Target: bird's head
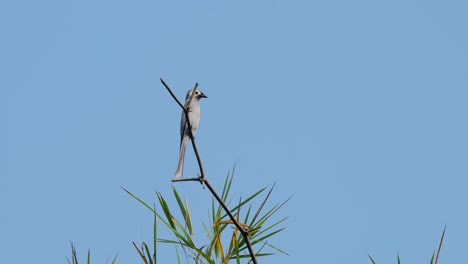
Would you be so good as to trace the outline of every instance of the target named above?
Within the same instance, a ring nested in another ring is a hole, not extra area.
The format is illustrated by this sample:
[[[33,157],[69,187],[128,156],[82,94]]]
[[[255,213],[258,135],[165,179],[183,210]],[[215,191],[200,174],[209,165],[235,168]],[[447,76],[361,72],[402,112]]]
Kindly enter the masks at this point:
[[[194,99],[198,99],[198,100],[202,98],[208,98],[203,92],[197,89],[195,92]],[[187,94],[186,99],[186,101],[188,101],[192,94],[192,89],[190,89]]]

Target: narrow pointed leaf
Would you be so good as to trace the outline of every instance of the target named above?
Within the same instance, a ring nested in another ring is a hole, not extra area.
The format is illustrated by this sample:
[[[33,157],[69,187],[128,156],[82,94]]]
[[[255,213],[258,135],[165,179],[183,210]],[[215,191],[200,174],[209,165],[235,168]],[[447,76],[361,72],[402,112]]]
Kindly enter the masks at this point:
[[[147,255],[149,260],[149,264],[154,264],[151,257],[151,254],[148,247],[146,243],[143,243],[144,248],[146,252],[146,256]]]
[[[150,210],[154,212],[152,208],[147,204],[136,196],[129,191],[127,190],[123,187],[120,187],[132,197],[143,205]]]

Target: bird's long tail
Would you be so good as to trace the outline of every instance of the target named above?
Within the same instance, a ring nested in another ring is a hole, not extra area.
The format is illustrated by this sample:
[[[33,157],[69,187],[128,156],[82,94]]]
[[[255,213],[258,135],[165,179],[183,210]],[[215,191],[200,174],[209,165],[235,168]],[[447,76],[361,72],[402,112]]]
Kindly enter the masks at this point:
[[[179,159],[177,169],[174,176],[174,179],[178,179],[182,178],[183,174],[183,170],[185,154],[186,146],[189,140],[189,137],[186,135],[185,134],[181,142],[179,155]]]

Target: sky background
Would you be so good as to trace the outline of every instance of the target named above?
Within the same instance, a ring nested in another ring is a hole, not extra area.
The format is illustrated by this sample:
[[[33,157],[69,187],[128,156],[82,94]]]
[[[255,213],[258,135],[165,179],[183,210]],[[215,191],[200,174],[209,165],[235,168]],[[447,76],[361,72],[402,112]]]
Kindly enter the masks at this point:
[[[278,213],[278,217],[289,217],[283,225],[286,229],[270,242],[291,254],[260,259],[259,263],[369,263],[368,253],[379,263],[395,263],[399,253],[403,263],[428,263],[439,242],[443,227],[448,226],[439,263],[460,263],[466,256],[468,245],[468,125],[467,121],[468,105],[468,5],[466,1],[299,1],[260,0],[254,1],[20,1],[0,1],[0,119],[0,254],[2,263],[66,263],[70,255],[70,241],[75,244],[82,262],[90,248],[92,263],[102,263],[118,254],[117,263],[142,263],[131,243],[152,240],[152,215],[119,187],[125,187],[150,204],[156,201],[155,190],[171,199],[171,180],[178,162],[180,109],[159,81],[162,77],[181,99],[196,81],[208,98],[201,101],[202,112],[197,141],[208,178],[219,191],[228,171],[237,163],[232,193],[233,201],[276,183],[270,206],[294,196]],[[196,183],[177,183],[176,188],[188,199],[194,219],[207,221],[211,198],[209,192]],[[198,173],[195,158],[189,149],[184,172],[187,177]],[[174,247],[166,247],[159,255],[160,263],[176,263]],[[200,227],[195,235],[201,243],[207,242]]]

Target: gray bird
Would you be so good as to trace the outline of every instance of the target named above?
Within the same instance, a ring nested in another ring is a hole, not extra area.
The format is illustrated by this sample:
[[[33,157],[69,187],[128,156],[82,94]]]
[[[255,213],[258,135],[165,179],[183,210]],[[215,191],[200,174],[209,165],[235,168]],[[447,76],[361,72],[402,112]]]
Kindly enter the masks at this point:
[[[182,178],[184,161],[186,146],[190,139],[189,129],[184,112],[182,112],[180,130],[181,136],[179,156],[178,166],[173,179],[174,180]],[[199,90],[196,90],[192,100],[188,109],[188,116],[192,129],[192,134],[194,135],[199,123],[200,117],[200,110],[199,99],[208,97]],[[185,105],[187,104],[192,94],[192,88],[187,92]]]

